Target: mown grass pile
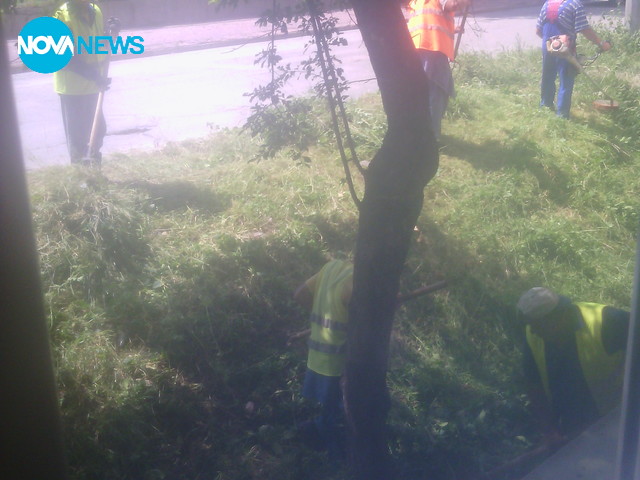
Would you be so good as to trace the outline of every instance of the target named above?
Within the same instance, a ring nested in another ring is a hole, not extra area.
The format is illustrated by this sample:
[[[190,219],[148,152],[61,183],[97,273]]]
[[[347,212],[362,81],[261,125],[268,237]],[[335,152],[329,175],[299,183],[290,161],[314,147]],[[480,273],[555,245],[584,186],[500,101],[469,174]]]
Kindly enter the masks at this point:
[[[101,173],[68,166],[30,172],[30,186],[70,465],[73,479],[217,479],[344,479],[346,473],[327,464],[324,455],[305,448],[295,436],[295,425],[315,412],[299,393],[306,355],[304,340],[288,345],[288,334],[306,328],[306,317],[291,301],[292,290],[331,257],[350,253],[358,222],[330,136],[327,117],[316,108],[318,141],[305,154],[312,162],[293,161],[287,153],[256,163],[259,142],[238,131],[220,131],[205,139],[169,146],[157,152],[107,158]],[[543,284],[575,298],[629,308],[639,207],[638,157],[640,113],[640,38],[612,30],[618,55],[602,56],[592,74],[621,105],[609,115],[596,112],[590,104],[597,94],[587,82],[577,80],[572,122],[538,109],[539,53],[510,51],[495,58],[481,55],[464,56],[455,70],[458,93],[444,122],[440,172],[425,190],[426,199],[402,285],[404,291],[442,279],[450,280],[449,288],[406,304],[398,311],[388,380],[391,387],[390,444],[401,479],[452,479],[487,471],[534,446],[539,437],[528,413],[520,372],[520,340],[513,307],[521,291]],[[377,96],[351,103],[352,127],[362,159],[370,158],[384,136],[384,116]]]

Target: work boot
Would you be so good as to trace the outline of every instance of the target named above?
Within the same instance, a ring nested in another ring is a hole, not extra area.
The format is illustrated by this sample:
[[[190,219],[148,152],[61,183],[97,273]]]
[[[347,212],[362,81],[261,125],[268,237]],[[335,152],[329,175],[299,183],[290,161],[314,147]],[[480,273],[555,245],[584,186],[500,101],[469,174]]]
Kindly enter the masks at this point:
[[[101,167],[102,160],[102,156],[101,152],[97,152],[94,156],[91,157],[91,161],[90,166],[96,168],[100,169]]]
[[[102,156],[100,152],[98,152],[94,154],[86,157],[81,160],[80,163],[84,166],[89,167],[96,168],[100,169],[101,167]]]

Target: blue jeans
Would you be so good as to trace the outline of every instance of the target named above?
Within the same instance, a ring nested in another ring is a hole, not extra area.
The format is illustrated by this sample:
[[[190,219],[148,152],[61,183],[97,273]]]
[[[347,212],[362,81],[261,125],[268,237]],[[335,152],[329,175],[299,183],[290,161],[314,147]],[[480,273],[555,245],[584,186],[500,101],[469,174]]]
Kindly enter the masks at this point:
[[[556,77],[559,77],[559,86],[557,94],[557,106],[556,111],[557,115],[565,118],[569,118],[575,78],[577,73],[576,68],[566,60],[550,54],[546,50],[546,42],[543,42],[542,57],[543,55],[542,70],[541,93],[541,101],[539,105],[553,109],[556,92]]]
[[[340,377],[331,377],[319,374],[311,370],[307,370],[303,387],[303,397],[318,401],[321,406],[321,413],[314,419],[314,423],[323,445],[328,451],[330,459],[337,461],[343,457],[345,448],[344,415],[344,408],[342,400],[342,391],[340,385]]]
[[[321,437],[325,444],[329,454],[329,458],[333,461],[340,461],[344,455],[345,447],[344,414],[344,409],[341,399],[327,404],[322,405],[321,414],[314,419],[316,426]]]

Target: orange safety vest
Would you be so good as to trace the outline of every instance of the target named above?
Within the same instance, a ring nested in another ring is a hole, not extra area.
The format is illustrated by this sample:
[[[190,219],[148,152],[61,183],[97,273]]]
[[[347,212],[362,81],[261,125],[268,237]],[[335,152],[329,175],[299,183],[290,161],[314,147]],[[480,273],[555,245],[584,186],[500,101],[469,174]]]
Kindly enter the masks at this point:
[[[446,55],[452,62],[454,59],[454,51],[455,23],[453,13],[445,12],[443,9],[439,0],[414,0],[409,4],[409,9],[413,11],[408,23],[408,27],[414,43],[414,47],[432,51],[438,51]]]

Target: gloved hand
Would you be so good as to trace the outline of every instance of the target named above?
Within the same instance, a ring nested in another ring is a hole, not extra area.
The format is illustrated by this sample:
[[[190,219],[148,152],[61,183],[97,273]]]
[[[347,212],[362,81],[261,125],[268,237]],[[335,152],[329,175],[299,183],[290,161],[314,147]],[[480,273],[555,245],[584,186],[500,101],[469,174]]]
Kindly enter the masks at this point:
[[[105,33],[110,36],[118,36],[119,33],[121,29],[121,23],[119,19],[115,17],[109,17],[106,23],[105,28]]]
[[[610,50],[612,47],[611,43],[608,41],[602,41],[599,46],[601,51],[605,52],[606,51]]]

